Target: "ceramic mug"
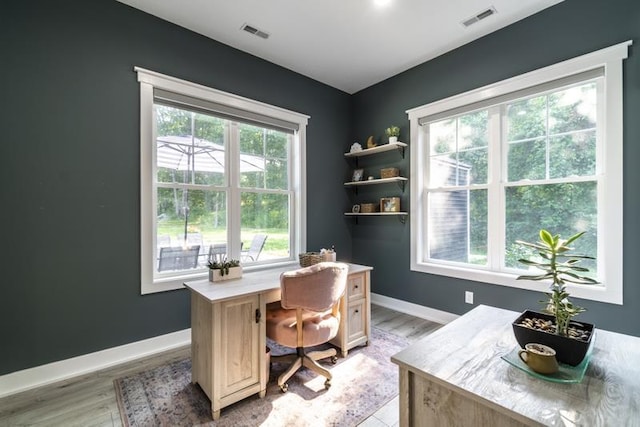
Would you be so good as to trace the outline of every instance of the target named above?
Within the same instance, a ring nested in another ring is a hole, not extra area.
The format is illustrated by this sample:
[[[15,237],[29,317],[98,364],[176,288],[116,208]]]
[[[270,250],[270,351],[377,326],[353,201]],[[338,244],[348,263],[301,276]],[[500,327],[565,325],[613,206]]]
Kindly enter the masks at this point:
[[[534,371],[543,374],[551,374],[557,372],[559,368],[556,358],[556,352],[553,348],[537,343],[530,343],[525,345],[525,349],[521,349],[518,354],[521,360],[529,366]]]

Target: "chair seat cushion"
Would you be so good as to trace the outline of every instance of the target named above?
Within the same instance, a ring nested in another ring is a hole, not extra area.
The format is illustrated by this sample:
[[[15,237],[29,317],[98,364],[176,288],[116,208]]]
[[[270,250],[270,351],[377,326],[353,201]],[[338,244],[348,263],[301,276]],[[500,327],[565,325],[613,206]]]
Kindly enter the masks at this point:
[[[296,309],[283,309],[278,302],[267,305],[266,326],[266,336],[282,345],[292,348],[297,348]],[[340,319],[333,316],[330,311],[319,313],[303,311],[303,347],[309,347],[325,343],[333,338],[337,335]]]

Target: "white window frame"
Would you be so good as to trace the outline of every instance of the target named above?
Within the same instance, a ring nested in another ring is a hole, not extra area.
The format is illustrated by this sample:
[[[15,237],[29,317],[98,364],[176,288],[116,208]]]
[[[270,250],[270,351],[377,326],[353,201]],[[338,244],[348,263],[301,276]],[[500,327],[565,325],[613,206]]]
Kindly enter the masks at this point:
[[[156,209],[155,189],[156,183],[154,103],[154,88],[161,89],[279,120],[297,124],[298,130],[293,137],[289,168],[293,200],[289,221],[293,223],[289,259],[275,263],[250,265],[244,268],[249,271],[291,264],[296,264],[294,254],[305,252],[306,244],[306,129],[309,116],[285,109],[162,74],[139,67],[134,67],[140,86],[140,154],[141,262],[141,294],[146,294],[183,288],[183,282],[206,278],[208,273],[205,268],[189,273],[183,272],[163,278],[154,278],[155,259]],[[230,212],[228,226],[238,228],[238,236],[240,226],[238,218],[234,218],[229,205]],[[231,192],[231,204],[235,195]]]
[[[544,292],[548,290],[548,283],[516,280],[517,274],[464,266],[425,262],[423,233],[426,228],[427,205],[425,188],[427,172],[428,144],[426,132],[420,124],[420,119],[478,103],[567,77],[599,68],[604,68],[604,93],[598,95],[603,97],[604,123],[599,123],[597,147],[607,147],[597,154],[602,158],[602,169],[596,172],[604,177],[604,186],[599,186],[598,199],[598,273],[602,286],[568,285],[568,291],[575,297],[617,304],[623,304],[623,220],[622,216],[623,198],[623,60],[627,58],[631,40],[518,76],[412,109],[406,111],[410,120],[411,164],[411,270],[421,272],[511,287]],[[488,238],[490,247],[500,237],[490,231]],[[491,163],[493,146],[490,150],[490,175],[492,170]]]

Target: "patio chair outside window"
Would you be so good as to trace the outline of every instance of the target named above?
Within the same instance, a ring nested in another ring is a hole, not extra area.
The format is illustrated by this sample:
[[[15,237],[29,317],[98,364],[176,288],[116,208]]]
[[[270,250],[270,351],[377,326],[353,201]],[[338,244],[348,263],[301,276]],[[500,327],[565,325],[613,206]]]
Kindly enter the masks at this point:
[[[199,245],[188,247],[187,248],[179,247],[166,247],[160,248],[160,252],[158,268],[158,272],[173,270],[184,270],[197,268],[198,262],[198,257],[200,249]]]
[[[208,261],[213,262],[222,262],[227,256],[227,243],[218,243],[216,244],[210,245],[209,250]]]
[[[268,236],[264,234],[256,234],[253,238],[250,246],[248,250],[241,252],[242,260],[246,262],[249,261],[257,261],[258,258],[263,248],[265,243]]]

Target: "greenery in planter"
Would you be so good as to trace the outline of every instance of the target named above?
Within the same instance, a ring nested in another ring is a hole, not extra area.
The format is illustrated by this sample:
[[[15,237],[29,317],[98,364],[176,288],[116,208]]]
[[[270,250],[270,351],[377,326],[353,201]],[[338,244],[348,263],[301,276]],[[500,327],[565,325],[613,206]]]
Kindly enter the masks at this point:
[[[535,249],[542,260],[541,262],[525,259],[519,259],[520,263],[540,269],[545,273],[537,275],[521,275],[516,279],[540,281],[552,279],[548,301],[541,301],[545,306],[543,311],[555,317],[556,321],[555,333],[562,336],[568,336],[569,323],[571,318],[585,311],[582,307],[573,305],[569,299],[569,294],[566,290],[565,282],[580,284],[598,284],[596,280],[583,274],[590,270],[577,264],[583,259],[594,259],[592,256],[569,254],[572,249],[569,245],[582,236],[584,232],[578,233],[565,240],[558,235],[553,235],[545,229],[539,231],[540,241],[536,243],[530,243],[522,241],[517,241],[518,244]]]
[[[228,260],[224,259],[224,260],[220,262],[216,261],[208,261],[208,267],[213,270],[220,269],[220,276],[224,276],[229,274],[229,269],[233,267],[237,267],[241,265],[239,260]]]
[[[396,126],[389,126],[385,131],[386,136],[389,137],[399,137],[400,132],[400,128]]]

